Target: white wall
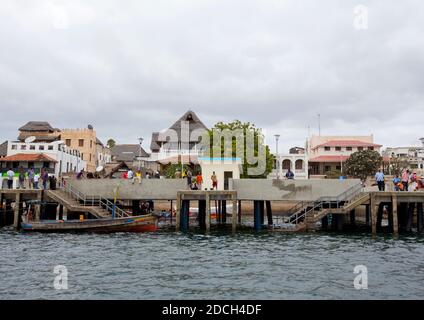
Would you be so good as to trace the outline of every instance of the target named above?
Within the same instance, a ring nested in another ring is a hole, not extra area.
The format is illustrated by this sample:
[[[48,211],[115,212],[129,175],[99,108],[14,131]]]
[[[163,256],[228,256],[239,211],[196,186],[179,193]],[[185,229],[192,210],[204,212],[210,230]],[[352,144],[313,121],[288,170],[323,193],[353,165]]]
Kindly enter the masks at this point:
[[[214,170],[218,180],[218,190],[224,190],[224,172],[229,171],[233,172],[233,179],[240,179],[240,170],[241,160],[232,160],[225,161],[220,159],[218,160],[203,160],[199,157],[199,163],[201,167],[203,179],[203,183],[202,187],[203,191],[206,187],[208,189],[212,188],[212,182],[211,178],[212,177]]]

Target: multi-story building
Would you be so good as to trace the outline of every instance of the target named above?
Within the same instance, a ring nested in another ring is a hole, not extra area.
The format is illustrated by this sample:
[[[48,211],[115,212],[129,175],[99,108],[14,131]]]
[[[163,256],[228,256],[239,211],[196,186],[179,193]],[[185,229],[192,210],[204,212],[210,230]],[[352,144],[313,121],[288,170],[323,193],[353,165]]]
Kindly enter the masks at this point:
[[[87,172],[95,172],[97,165],[98,161],[97,150],[97,141],[96,132],[90,124],[88,128],[82,129],[62,129],[60,133],[60,139],[65,142],[66,146],[70,148],[78,150],[80,152],[82,160],[86,161],[87,165]]]
[[[327,172],[334,171],[339,171],[343,174],[343,165],[352,153],[362,150],[374,150],[379,152],[382,146],[374,143],[374,139],[373,135],[365,136],[317,136],[313,135],[308,141],[307,147],[309,160],[309,172],[310,176],[325,176]]]
[[[391,147],[387,148],[383,151],[383,156],[390,158],[397,158],[403,160],[408,163],[410,169],[419,169],[424,170],[424,138],[420,138],[422,146],[395,147]]]
[[[274,162],[274,168],[268,177],[274,179],[278,177],[280,178],[284,178],[289,169],[294,173],[294,179],[308,179],[308,156],[304,153],[290,153],[288,154],[279,154],[277,158],[279,163]]]
[[[36,171],[39,171],[43,168],[47,169],[48,173],[53,174],[57,177],[63,174],[73,172],[73,173],[78,172],[82,169],[86,169],[86,162],[81,159],[79,151],[66,147],[63,142],[58,140],[59,141],[47,142],[35,142],[7,141],[7,156],[0,159],[0,169],[3,174],[11,167],[16,172],[21,167],[26,170],[33,167]]]
[[[198,162],[198,156],[203,154],[200,146],[201,138],[200,136],[208,129],[193,111],[189,110],[170,127],[160,132],[153,132],[151,142],[151,155],[150,157],[152,161],[158,161],[162,163],[194,162]]]

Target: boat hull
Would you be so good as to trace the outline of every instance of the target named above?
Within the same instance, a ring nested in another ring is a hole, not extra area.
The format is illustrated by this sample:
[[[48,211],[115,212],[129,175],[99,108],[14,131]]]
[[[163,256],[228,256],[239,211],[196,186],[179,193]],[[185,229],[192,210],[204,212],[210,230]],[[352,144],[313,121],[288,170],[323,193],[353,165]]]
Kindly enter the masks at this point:
[[[48,221],[30,222],[22,223],[21,226],[23,231],[52,232],[91,232],[100,233],[123,232],[153,232],[157,230],[157,217],[151,215],[146,216],[139,216],[111,219],[97,219],[78,221],[80,220],[54,221]]]

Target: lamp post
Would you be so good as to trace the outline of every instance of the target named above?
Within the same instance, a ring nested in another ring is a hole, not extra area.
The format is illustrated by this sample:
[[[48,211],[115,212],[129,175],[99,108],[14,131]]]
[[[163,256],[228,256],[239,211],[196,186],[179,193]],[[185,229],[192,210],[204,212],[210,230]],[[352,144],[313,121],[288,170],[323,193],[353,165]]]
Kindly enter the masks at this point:
[[[276,142],[276,163],[277,177],[277,181],[279,178],[279,162],[278,147],[278,143],[280,135],[278,134],[273,135],[275,136]]]
[[[137,140],[139,140],[140,147],[139,152],[139,171],[141,174],[141,158],[142,148],[142,144],[144,139],[141,137]]]

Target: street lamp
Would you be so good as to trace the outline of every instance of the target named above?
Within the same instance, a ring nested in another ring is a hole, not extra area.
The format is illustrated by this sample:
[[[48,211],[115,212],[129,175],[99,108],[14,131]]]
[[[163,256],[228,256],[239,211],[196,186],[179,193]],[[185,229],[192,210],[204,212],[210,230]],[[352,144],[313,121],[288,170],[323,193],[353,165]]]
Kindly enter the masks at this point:
[[[139,171],[141,174],[141,158],[142,148],[142,144],[144,139],[141,137],[137,140],[139,140],[140,147],[139,152]]]
[[[279,164],[278,147],[278,143],[280,135],[278,134],[273,135],[275,136],[276,142],[276,163],[277,177],[277,181],[279,178]]]

